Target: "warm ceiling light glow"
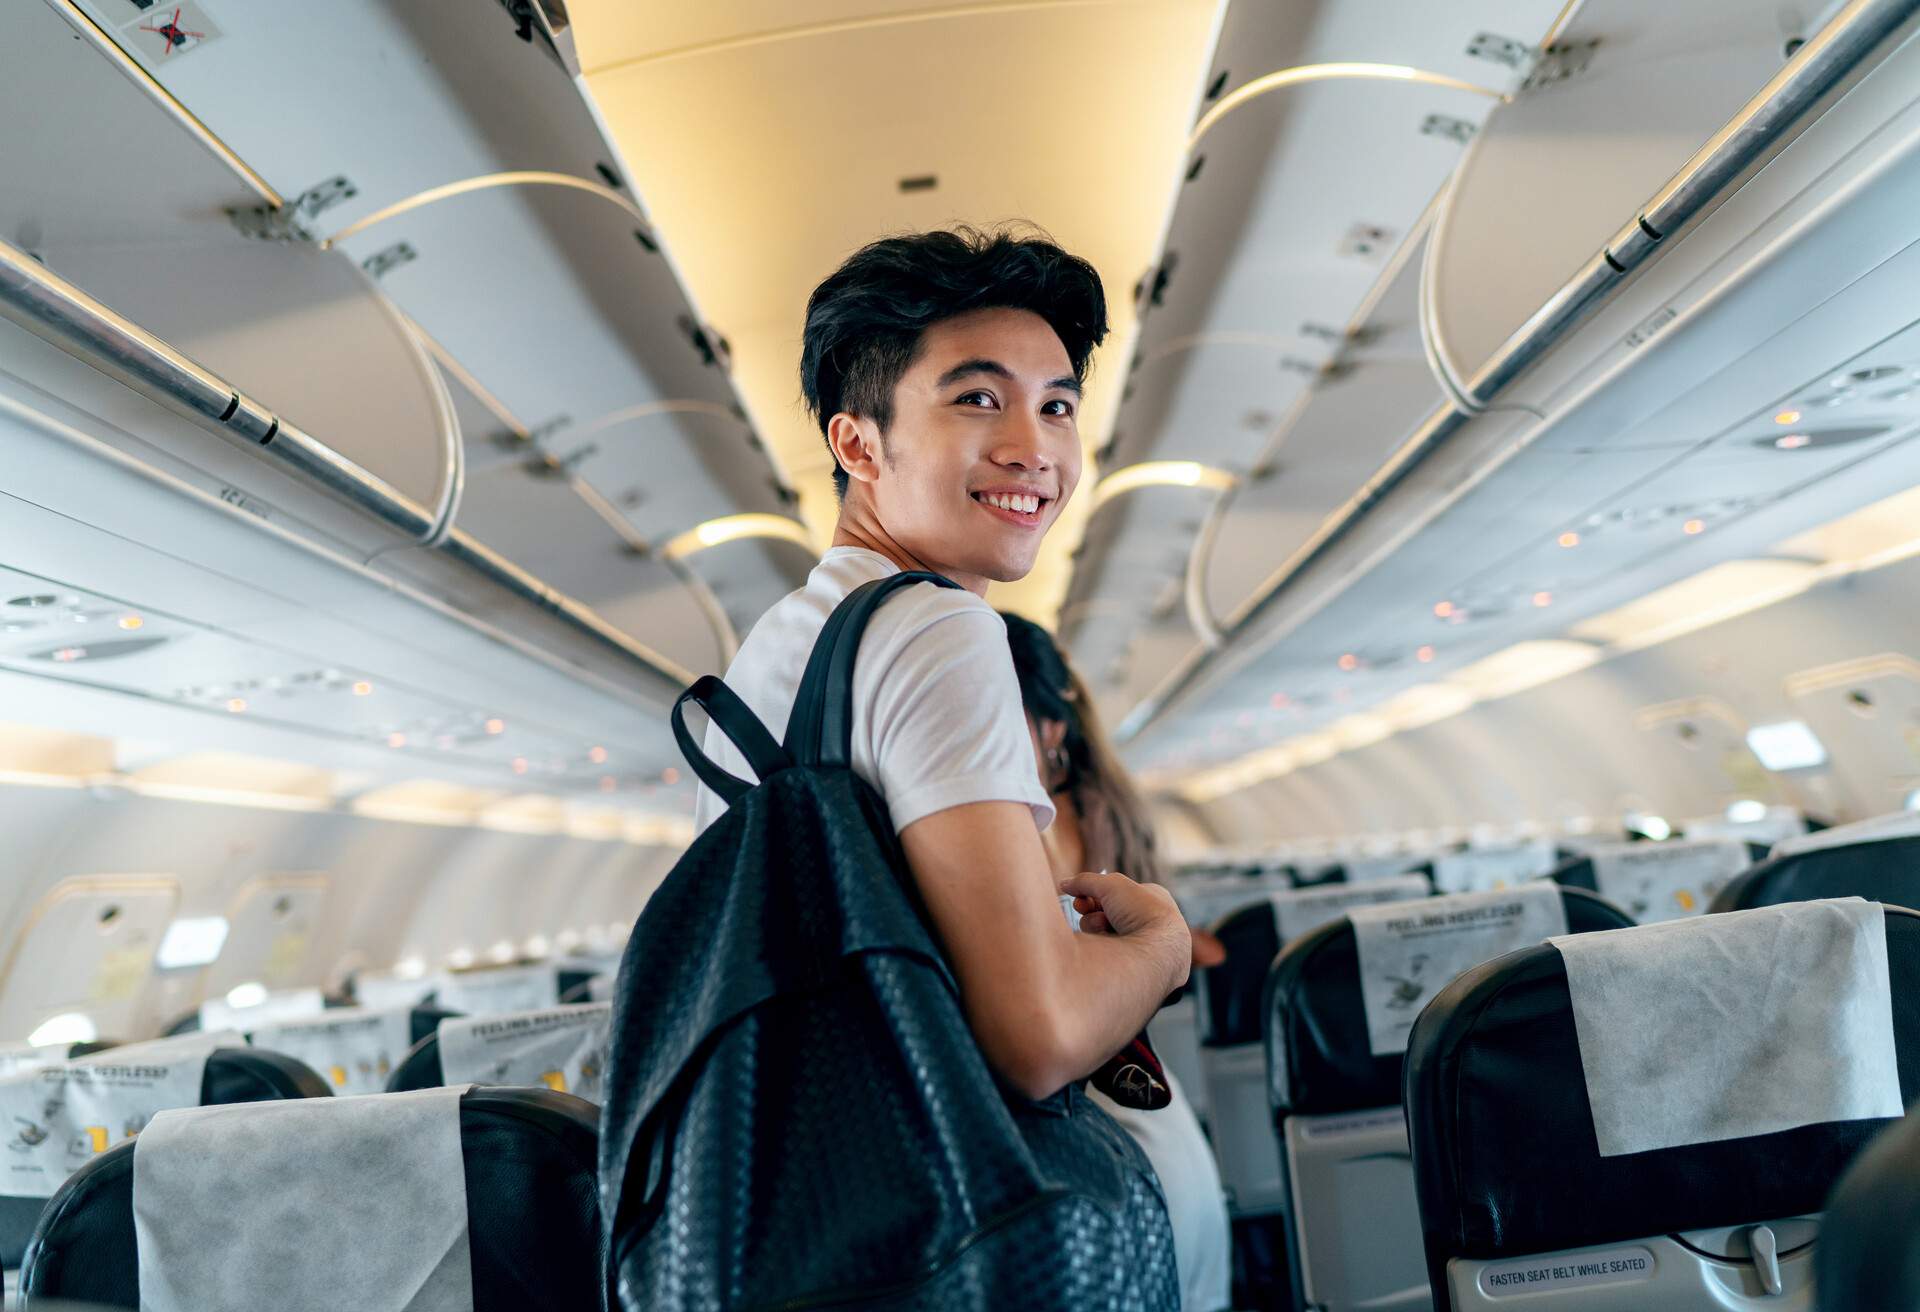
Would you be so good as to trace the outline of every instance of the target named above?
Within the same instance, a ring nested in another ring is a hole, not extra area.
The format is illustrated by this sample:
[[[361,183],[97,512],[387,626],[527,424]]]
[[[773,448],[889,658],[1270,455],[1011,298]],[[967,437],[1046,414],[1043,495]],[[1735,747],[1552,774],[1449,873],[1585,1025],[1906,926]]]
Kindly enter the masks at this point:
[[[600,790],[604,792],[610,792],[615,791],[616,786],[616,782],[614,778],[610,776],[603,776],[598,780]]]
[[[1685,521],[1682,527],[1685,534],[1690,535],[1697,535],[1704,531],[1705,526],[1704,521],[1696,518]]]
[[[1290,706],[1292,700],[1286,693],[1274,693],[1271,699],[1271,706],[1276,710],[1283,710]]]
[[[1416,650],[1416,660],[1422,663],[1430,663],[1435,657],[1435,649],[1430,645],[1423,645]]]
[[[388,734],[387,741],[390,748],[401,748],[405,746],[407,742],[407,737],[404,733],[398,732]]]
[[[373,686],[369,681],[361,680],[354,683],[351,690],[355,696],[369,696],[373,691]]]
[[[1596,646],[1566,640],[1543,640],[1518,643],[1449,675],[1448,682],[1464,688],[1477,700],[1489,700],[1514,694],[1586,668],[1601,659],[1602,650]]]
[[[676,785],[680,779],[680,772],[674,767],[667,767],[663,772],[661,778],[664,784],[670,786]]]
[[[608,752],[604,747],[596,745],[590,748],[588,755],[590,762],[597,764],[605,762],[608,758]]]
[[[144,621],[141,616],[129,614],[121,617],[118,621],[118,625],[121,629],[131,631],[137,630],[143,627]]]
[[[512,759],[511,766],[513,772],[517,774],[527,774],[529,767],[529,763],[527,759],[523,757],[517,757]]]
[[[1434,605],[1433,612],[1437,618],[1445,619],[1451,617],[1455,611],[1454,605],[1449,601],[1442,601]]]
[[[1330,62],[1284,68],[1247,82],[1213,106],[1196,124],[1189,138],[1189,150],[1225,116],[1250,101],[1286,87],[1321,81],[1359,79],[1409,82],[1473,93],[1503,101],[1507,99],[1501,92],[1444,75],[1404,65],[1366,62]]]
[[[788,540],[812,551],[813,544],[805,526],[798,521],[785,516],[765,513],[747,513],[721,517],[702,523],[670,540],[663,549],[666,558],[678,560],[706,549],[743,538],[774,538]]]
[[[1794,409],[1788,409],[1780,412],[1774,416],[1774,423],[1784,426],[1788,426],[1798,423],[1802,417],[1802,412]]]
[[[486,721],[484,727],[485,732],[490,735],[497,735],[502,733],[505,728],[504,722],[496,717]]]
[[[1533,594],[1531,599],[1533,606],[1543,608],[1549,606],[1553,599],[1551,592],[1543,590]]]
[[[1649,646],[1788,598],[1809,588],[1821,577],[1819,567],[1797,560],[1741,560],[1726,562],[1578,623],[1572,631],[1576,637],[1628,650]]]
[[[1577,532],[1569,531],[1561,534],[1558,539],[1558,544],[1564,548],[1575,548],[1581,543],[1581,537]]]
[[[1341,671],[1352,672],[1358,668],[1359,662],[1358,656],[1352,653],[1342,654],[1337,663]]]
[[[1149,486],[1201,487],[1218,491],[1232,486],[1236,479],[1230,472],[1192,461],[1171,460],[1143,462],[1121,468],[1102,478],[1094,490],[1093,505],[1097,508],[1116,497]]]
[[[1773,443],[1777,449],[1786,450],[1800,449],[1811,444],[1812,439],[1809,435],[1802,433],[1782,435]]]
[[[225,707],[229,712],[237,714],[247,711],[248,704],[244,699],[236,697],[228,700]]]

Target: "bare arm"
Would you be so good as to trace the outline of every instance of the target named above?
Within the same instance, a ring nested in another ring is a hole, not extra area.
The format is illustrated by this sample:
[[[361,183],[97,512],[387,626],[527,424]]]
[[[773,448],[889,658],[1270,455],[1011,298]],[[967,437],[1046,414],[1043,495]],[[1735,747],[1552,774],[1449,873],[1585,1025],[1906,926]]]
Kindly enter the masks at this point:
[[[1014,802],[979,802],[934,813],[909,825],[900,835],[907,861],[959,983],[969,1024],[990,1065],[1003,1080],[1029,1097],[1043,1097],[1096,1069],[1138,1033],[1169,992],[1185,981],[1191,957],[1190,935],[1169,893],[1116,876],[1090,877],[1072,891],[1099,897],[1110,933],[1074,933],[1068,928],[1030,808]]]

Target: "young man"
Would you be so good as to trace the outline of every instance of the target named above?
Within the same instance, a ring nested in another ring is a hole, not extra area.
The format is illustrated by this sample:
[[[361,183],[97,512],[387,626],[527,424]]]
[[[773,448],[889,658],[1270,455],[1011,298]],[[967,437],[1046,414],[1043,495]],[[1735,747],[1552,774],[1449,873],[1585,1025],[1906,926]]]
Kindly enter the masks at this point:
[[[1115,873],[1083,873],[1055,887],[1040,839],[1054,808],[1039,780],[1003,622],[983,598],[989,581],[1023,578],[1081,475],[1077,413],[1089,357],[1107,331],[1104,295],[1095,269],[1043,239],[961,229],[885,239],[858,251],[809,298],[802,357],[802,390],[834,457],[841,508],[832,547],[801,589],[779,602],[756,624],[724,678],[776,736],[788,720],[810,648],[836,605],[861,584],[905,569],[939,572],[965,589],[910,588],[876,611],[856,661],[852,767],[885,797],[909,866],[957,978],[970,1026],[994,1072],[1017,1093],[1041,1098],[1090,1073],[1127,1044],[1189,971],[1191,937],[1169,893]],[[715,763],[743,778],[751,773],[725,736],[710,729],[703,746]],[[1057,893],[1074,894],[1086,933],[1070,932]],[[723,805],[703,788],[696,819],[704,827]]]

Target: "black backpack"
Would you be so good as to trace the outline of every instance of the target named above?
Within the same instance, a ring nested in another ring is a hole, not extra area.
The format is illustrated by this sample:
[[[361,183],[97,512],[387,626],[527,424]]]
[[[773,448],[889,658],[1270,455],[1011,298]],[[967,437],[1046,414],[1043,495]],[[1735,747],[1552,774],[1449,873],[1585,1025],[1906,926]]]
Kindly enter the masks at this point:
[[[1137,1145],[1076,1086],[1031,1102],[997,1085],[966,1023],[953,976],[925,922],[882,798],[850,768],[853,663],[868,617],[895,589],[917,583],[956,586],[935,574],[904,573],[861,586],[832,613],[810,658],[782,746],[717,677],[700,678],[674,706],[672,728],[692,770],[730,806],[692,845],[648,902],[626,949],[616,985],[600,1153],[601,1204],[619,1303],[625,1309],[990,1309],[1153,1312],[1179,1307],[1172,1237],[1158,1184]],[[684,703],[697,702],[751,764],[759,783],[736,780],[705,757],[684,724]]]

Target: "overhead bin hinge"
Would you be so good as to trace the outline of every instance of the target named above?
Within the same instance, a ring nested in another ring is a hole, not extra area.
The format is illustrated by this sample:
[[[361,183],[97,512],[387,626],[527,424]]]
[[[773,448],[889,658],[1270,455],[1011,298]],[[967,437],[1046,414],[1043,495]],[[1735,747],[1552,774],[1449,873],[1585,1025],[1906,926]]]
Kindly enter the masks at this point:
[[[1466,53],[1471,57],[1487,60],[1521,71],[1523,75],[1530,72],[1539,54],[1537,48],[1523,41],[1491,33],[1483,32],[1476,35],[1466,47]]]
[[[379,251],[362,262],[362,267],[371,277],[378,279],[394,269],[412,262],[418,258],[418,252],[409,242],[401,241]]]
[[[1558,43],[1542,50],[1519,88],[1524,91],[1536,90],[1568,80],[1586,72],[1600,43],[1598,37],[1582,41]]]
[[[1463,145],[1468,144],[1477,132],[1477,125],[1467,120],[1440,114],[1428,114],[1423,120],[1419,129],[1422,135],[1436,137]]]
[[[320,235],[310,225],[318,215],[357,195],[357,188],[345,175],[337,175],[316,185],[277,209],[263,206],[228,210],[229,217],[242,234],[256,239],[278,241],[317,241]]]

